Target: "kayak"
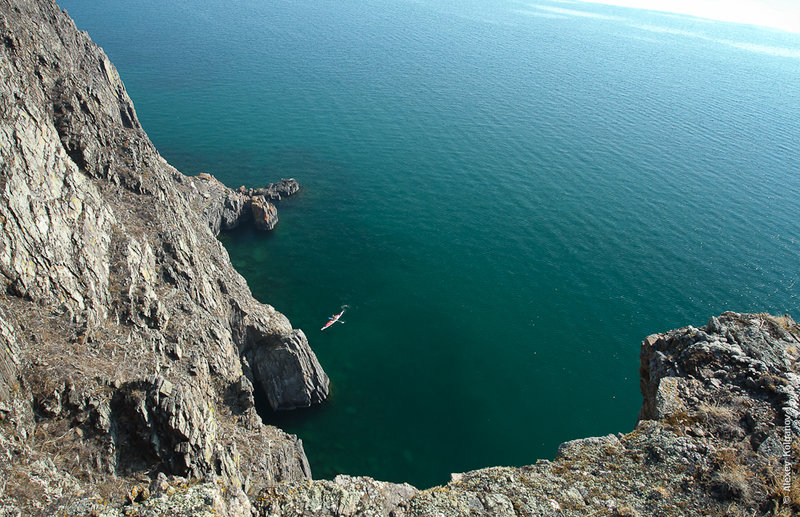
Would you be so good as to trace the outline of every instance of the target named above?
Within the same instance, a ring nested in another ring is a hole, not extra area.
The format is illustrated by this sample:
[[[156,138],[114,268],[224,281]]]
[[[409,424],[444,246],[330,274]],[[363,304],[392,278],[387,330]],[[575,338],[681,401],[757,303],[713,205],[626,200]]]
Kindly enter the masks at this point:
[[[339,321],[340,317],[344,314],[345,310],[343,309],[340,313],[329,317],[329,321],[321,328],[321,330],[325,330],[331,326],[335,323]]]

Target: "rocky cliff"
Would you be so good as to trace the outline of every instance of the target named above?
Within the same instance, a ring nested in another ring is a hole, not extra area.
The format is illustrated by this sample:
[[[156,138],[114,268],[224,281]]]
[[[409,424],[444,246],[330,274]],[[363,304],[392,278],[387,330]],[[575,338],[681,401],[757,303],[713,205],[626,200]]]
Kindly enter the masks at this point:
[[[50,0],[1,0],[0,9],[0,283],[0,448],[0,513],[49,513],[57,506],[82,494],[108,498],[127,490],[140,478],[162,473],[185,478],[214,480],[236,497],[265,483],[308,478],[309,470],[300,440],[262,423],[253,406],[259,390],[275,409],[290,409],[320,402],[327,396],[328,380],[303,334],[271,307],[256,301],[214,234],[249,218],[269,228],[275,223],[275,209],[264,193],[231,191],[209,176],[188,178],[164,162],[144,133],[119,75],[102,51]]]
[[[520,516],[609,515],[618,516],[731,515],[797,515],[800,510],[800,415],[797,397],[800,393],[800,326],[790,318],[756,314],[725,313],[701,328],[688,327],[647,337],[641,345],[641,388],[644,400],[637,427],[629,433],[575,440],[560,445],[556,458],[521,468],[499,467],[452,475],[451,483],[420,492],[407,485],[392,485],[365,478],[337,477],[334,481],[290,482],[266,487],[254,503],[262,514],[432,516]]]
[[[498,467],[454,475],[450,484],[428,490],[343,475],[332,481],[312,481],[300,440],[262,422],[254,408],[254,396],[262,396],[276,409],[303,407],[324,400],[329,384],[304,335],[272,308],[254,301],[244,280],[234,270],[215,233],[249,220],[266,229],[277,222],[273,201],[293,192],[297,185],[284,181],[267,189],[229,189],[209,175],[186,177],[164,162],[147,138],[113,65],[51,0],[0,0],[0,281],[0,407],[0,515],[479,515],[791,515],[799,511],[800,416],[798,412],[800,329],[790,318],[726,313],[701,328],[690,327],[648,337],[642,345],[641,386],[644,400],[638,424],[630,433],[565,442],[555,458],[524,467]]]

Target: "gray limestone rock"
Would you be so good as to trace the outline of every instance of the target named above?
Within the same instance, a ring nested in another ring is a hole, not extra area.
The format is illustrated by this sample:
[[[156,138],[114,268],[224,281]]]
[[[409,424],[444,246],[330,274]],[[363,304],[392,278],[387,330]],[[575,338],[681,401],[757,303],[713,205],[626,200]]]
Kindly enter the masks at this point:
[[[304,336],[273,308],[255,301],[244,279],[234,270],[215,234],[253,217],[253,194],[232,191],[209,176],[186,177],[165,162],[144,133],[118,73],[105,55],[52,0],[0,0],[0,279],[6,288],[0,291],[0,435],[11,450],[23,451],[17,462],[0,465],[0,479],[14,480],[7,493],[27,494],[15,503],[23,514],[35,514],[65,498],[100,494],[112,484],[133,483],[136,477],[160,472],[196,477],[216,476],[231,494],[249,479],[298,480],[311,476],[299,439],[263,424],[246,396],[245,405],[228,397],[228,389],[248,372],[258,372],[277,408],[300,407],[323,401],[329,382]],[[273,204],[258,196],[261,226],[274,227],[277,217]],[[43,482],[21,466],[50,461],[54,467],[42,470]],[[250,367],[242,364],[246,353],[251,356]]]
[[[271,184],[266,188],[247,189],[242,186],[235,190],[230,189],[208,173],[202,173],[191,179],[191,185],[197,195],[195,201],[197,209],[208,223],[212,231],[217,234],[221,231],[235,228],[242,224],[251,222],[258,230],[272,230],[278,224],[278,217],[277,208],[269,201],[277,201],[281,199],[281,194],[290,195],[299,190],[299,186],[295,180],[283,180],[277,184]]]
[[[254,372],[255,377],[264,388],[269,402],[273,409],[292,409],[318,403],[324,400],[328,394],[329,380],[314,356],[307,355],[308,346],[305,334],[299,330],[293,330],[290,334],[277,339],[255,327],[250,327],[249,347],[246,353]]]
[[[263,196],[270,201],[279,201],[283,198],[295,195],[300,189],[299,183],[293,178],[282,178],[279,182],[270,184],[266,187],[253,189],[254,194]]]
[[[262,196],[254,196],[251,200],[250,204],[252,213],[252,217],[254,225],[257,229],[264,230],[272,230],[277,223],[277,209]]]
[[[800,501],[778,486],[782,479],[773,473],[783,471],[782,443],[785,439],[785,415],[792,419],[797,406],[800,327],[791,318],[727,313],[713,319],[705,329],[689,327],[647,337],[641,347],[641,382],[643,401],[640,421],[629,433],[574,440],[561,445],[555,459],[521,467],[495,467],[452,475],[450,484],[421,491],[403,491],[392,510],[378,506],[383,497],[371,488],[376,482],[367,478],[339,479],[334,487],[328,482],[292,483],[264,490],[255,507],[264,514],[299,513],[312,515],[475,516],[510,515],[727,515],[733,513],[754,515],[795,515]],[[788,426],[794,444],[800,439],[800,429]],[[791,466],[791,477],[799,474],[796,458]]]
[[[628,433],[566,442],[554,459],[520,467],[492,467],[453,475],[450,484],[426,490],[359,477],[339,476],[333,481],[312,481],[301,440],[262,423],[253,406],[259,389],[275,410],[319,404],[328,394],[329,382],[302,332],[272,307],[257,302],[216,238],[218,232],[256,218],[266,228],[274,226],[274,201],[297,190],[290,180],[264,189],[229,189],[209,175],[186,177],[163,161],[144,133],[117,72],[102,51],[50,0],[0,0],[0,279],[6,287],[0,291],[0,458],[0,513],[6,515],[220,515],[556,515],[794,515],[800,510],[795,484],[784,488],[782,472],[798,480],[800,429],[800,327],[788,316],[728,313],[710,319],[705,328],[688,327],[646,337],[641,349],[640,382],[643,399],[639,422]]]

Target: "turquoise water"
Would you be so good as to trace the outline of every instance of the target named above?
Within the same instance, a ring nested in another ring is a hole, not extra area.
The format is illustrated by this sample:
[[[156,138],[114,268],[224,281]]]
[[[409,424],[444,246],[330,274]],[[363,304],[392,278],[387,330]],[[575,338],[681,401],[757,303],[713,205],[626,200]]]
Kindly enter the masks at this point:
[[[447,481],[449,473],[494,465],[520,465],[551,457],[562,440],[632,429],[641,402],[638,383],[638,345],[647,334],[689,324],[700,325],[722,310],[788,312],[800,319],[800,35],[628,9],[558,2],[358,0],[120,2],[62,0],[61,4],[107,51],[126,83],[142,123],[163,155],[185,173],[211,172],[233,188],[294,176],[305,186],[300,195],[279,205],[281,223],[272,235],[242,229],[220,237],[257,298],[274,305],[305,332],[332,380],[332,398],[319,408],[264,417],[303,438],[315,478],[354,473],[426,487]],[[321,324],[346,303],[345,323],[320,333]]]

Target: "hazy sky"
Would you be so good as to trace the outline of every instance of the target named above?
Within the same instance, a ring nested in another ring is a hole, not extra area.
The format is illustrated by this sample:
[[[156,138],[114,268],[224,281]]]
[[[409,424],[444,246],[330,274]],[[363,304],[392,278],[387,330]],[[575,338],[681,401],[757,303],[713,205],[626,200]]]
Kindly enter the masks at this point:
[[[766,26],[800,33],[800,0],[578,0],[585,2],[607,4],[685,14],[704,18]]]

